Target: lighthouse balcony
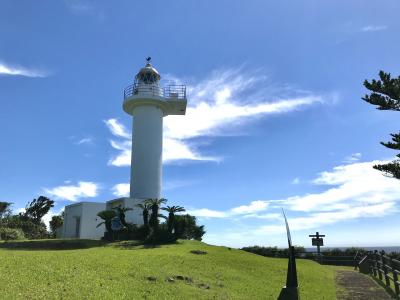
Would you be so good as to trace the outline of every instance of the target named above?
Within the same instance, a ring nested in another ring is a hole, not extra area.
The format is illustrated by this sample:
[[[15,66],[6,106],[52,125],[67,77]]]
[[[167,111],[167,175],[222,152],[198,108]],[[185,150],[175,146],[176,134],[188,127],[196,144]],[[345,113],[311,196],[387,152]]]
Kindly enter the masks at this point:
[[[126,112],[131,114],[135,107],[143,105],[155,105],[160,107],[164,111],[164,115],[184,115],[186,112],[187,99],[186,98],[186,85],[170,85],[163,87],[161,87],[155,84],[143,84],[135,82],[134,84],[128,86],[124,91],[124,100],[123,107]]]
[[[136,96],[141,96],[160,97],[165,99],[166,101],[171,100],[186,100],[186,85],[169,85],[165,87],[160,87],[156,85],[148,84],[149,85],[143,84],[139,84],[135,83],[128,86],[124,91],[124,100]]]

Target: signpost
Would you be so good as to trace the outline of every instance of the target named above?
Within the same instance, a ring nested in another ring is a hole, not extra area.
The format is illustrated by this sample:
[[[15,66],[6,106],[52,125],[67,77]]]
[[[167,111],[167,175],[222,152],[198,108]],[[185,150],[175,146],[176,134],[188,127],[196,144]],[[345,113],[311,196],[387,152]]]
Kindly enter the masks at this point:
[[[282,210],[285,221],[287,234],[288,244],[288,249],[289,257],[287,274],[286,285],[282,289],[278,298],[278,300],[300,300],[298,285],[296,265],[295,257],[295,253],[294,246],[292,246],[291,236],[289,227],[286,216],[283,209]]]
[[[315,235],[310,235],[308,236],[312,238],[312,246],[317,246],[318,259],[320,260],[321,256],[320,247],[323,246],[324,246],[323,239],[324,236],[325,238],[325,235],[320,235],[317,231]]]

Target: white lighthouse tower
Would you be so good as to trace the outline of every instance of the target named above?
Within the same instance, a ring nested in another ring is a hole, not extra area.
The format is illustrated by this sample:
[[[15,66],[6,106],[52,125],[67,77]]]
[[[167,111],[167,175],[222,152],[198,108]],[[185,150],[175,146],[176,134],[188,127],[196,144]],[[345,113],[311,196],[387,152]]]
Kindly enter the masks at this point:
[[[105,209],[112,209],[116,207],[133,208],[126,212],[126,221],[135,224],[143,224],[142,213],[136,205],[150,198],[161,198],[162,172],[163,118],[169,115],[185,115],[187,102],[186,95],[186,87],[182,85],[168,85],[164,87],[160,86],[160,76],[158,72],[150,63],[150,58],[147,58],[147,64],[136,74],[134,83],[124,90],[123,110],[133,117],[130,196],[111,200],[105,203],[95,202],[82,202],[69,205],[65,207],[65,214],[63,227],[60,236],[66,238],[90,238],[99,239],[104,235],[105,227],[100,225],[101,220],[96,214]]]
[[[185,115],[187,103],[186,94],[186,87],[183,85],[168,85],[163,88],[160,84],[160,75],[156,69],[151,65],[148,58],[147,64],[136,74],[134,83],[125,89],[123,107],[124,111],[133,117],[132,142],[131,172],[130,185],[130,201],[137,203],[150,198],[161,198],[162,174],[162,155],[163,133],[163,118],[169,115]],[[133,219],[136,224],[140,223],[141,219]]]

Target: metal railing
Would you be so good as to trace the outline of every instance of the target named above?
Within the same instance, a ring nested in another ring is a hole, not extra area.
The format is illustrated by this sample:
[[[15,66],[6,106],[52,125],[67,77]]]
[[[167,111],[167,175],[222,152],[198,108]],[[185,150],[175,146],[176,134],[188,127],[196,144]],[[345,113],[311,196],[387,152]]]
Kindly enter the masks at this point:
[[[124,93],[124,100],[133,96],[137,95],[150,96],[154,96],[166,98],[167,100],[171,99],[172,100],[186,100],[186,85],[169,85],[163,88],[158,86],[141,84],[134,83],[125,88]]]

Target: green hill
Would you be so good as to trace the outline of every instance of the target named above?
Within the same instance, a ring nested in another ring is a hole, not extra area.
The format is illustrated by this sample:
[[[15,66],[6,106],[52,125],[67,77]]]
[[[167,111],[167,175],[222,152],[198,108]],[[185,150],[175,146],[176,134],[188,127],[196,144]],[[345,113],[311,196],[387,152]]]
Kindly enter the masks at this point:
[[[194,241],[181,241],[177,244],[148,248],[132,243],[119,243],[104,245],[99,242],[73,241],[55,241],[0,243],[0,298],[5,299],[276,299],[286,278],[287,259],[266,258],[239,250],[209,245]],[[334,270],[308,260],[298,260],[298,270],[302,299],[335,299]],[[208,254],[192,254],[192,250],[206,251]],[[71,250],[57,250],[60,248],[68,248]]]

